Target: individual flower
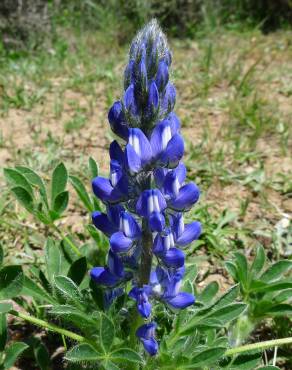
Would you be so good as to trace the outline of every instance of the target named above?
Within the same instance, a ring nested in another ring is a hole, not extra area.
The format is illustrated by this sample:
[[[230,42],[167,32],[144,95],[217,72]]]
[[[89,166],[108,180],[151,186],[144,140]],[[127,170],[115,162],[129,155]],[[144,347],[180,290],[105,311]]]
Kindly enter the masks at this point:
[[[151,291],[151,288],[146,285],[141,288],[134,286],[129,293],[129,297],[135,299],[137,303],[137,307],[138,311],[142,317],[147,318],[150,316],[151,312],[151,305],[149,301],[149,295]]]
[[[157,325],[155,322],[151,322],[143,325],[136,330],[136,335],[140,340],[142,342],[145,349],[151,356],[153,356],[157,353],[158,349],[158,344],[155,338],[155,332]]]

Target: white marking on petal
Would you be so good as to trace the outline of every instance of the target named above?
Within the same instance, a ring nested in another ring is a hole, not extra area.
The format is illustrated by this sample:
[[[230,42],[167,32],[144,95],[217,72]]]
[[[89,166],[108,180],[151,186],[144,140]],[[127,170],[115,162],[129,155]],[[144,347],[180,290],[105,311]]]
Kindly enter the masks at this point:
[[[163,150],[165,149],[167,145],[171,138],[171,129],[169,125],[168,125],[163,129],[162,136],[162,146]]]
[[[154,198],[153,200],[154,196],[152,195],[151,194],[148,198],[148,211],[150,215],[154,210]]]
[[[183,234],[185,228],[183,216],[182,215],[179,219],[178,230],[178,234],[179,236]]]
[[[129,220],[124,216],[122,216],[122,230],[125,235],[128,236],[130,235],[130,229]]]
[[[162,288],[161,284],[159,284],[155,285],[152,289],[153,293],[159,296],[160,295],[162,294]]]
[[[179,281],[175,284],[174,291],[174,295],[176,296],[178,294],[181,287],[182,281],[181,280]]]
[[[179,192],[180,186],[180,184],[178,178],[179,177],[175,177],[175,181],[174,179],[172,186],[172,190],[175,196],[177,196]]]
[[[170,247],[174,247],[175,246],[174,242],[174,238],[172,233],[169,234],[170,243]]]
[[[113,187],[115,187],[118,181],[118,176],[117,172],[112,172],[111,175],[111,183]]]
[[[129,136],[129,140],[130,146],[131,144],[134,149],[137,155],[140,156],[141,152],[140,147],[139,139],[135,134],[132,134]]]
[[[156,195],[153,196],[153,201],[154,209],[155,211],[160,212],[160,208],[158,198],[158,196]]]

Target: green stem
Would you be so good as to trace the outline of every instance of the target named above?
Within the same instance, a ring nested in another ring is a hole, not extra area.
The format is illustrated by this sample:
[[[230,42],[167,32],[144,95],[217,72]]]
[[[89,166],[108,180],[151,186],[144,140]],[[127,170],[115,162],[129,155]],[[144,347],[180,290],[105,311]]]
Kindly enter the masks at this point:
[[[286,337],[288,338],[284,338],[272,340],[249,344],[233,348],[230,349],[225,352],[225,355],[228,356],[235,355],[240,353],[258,349],[261,350],[268,348],[289,344],[292,344],[292,337]]]
[[[78,257],[82,257],[83,256],[81,252],[79,250],[77,246],[72,242],[70,238],[64,235],[63,233],[56,225],[52,224],[53,229],[60,235],[62,239],[66,241],[72,250]]]
[[[77,341],[81,343],[83,342],[87,342],[86,338],[70,331],[59,327],[53,324],[49,323],[45,321],[29,315],[14,310],[10,310],[9,313],[14,316],[21,318],[24,320],[36,325],[47,329],[51,331],[55,332],[72,339]]]

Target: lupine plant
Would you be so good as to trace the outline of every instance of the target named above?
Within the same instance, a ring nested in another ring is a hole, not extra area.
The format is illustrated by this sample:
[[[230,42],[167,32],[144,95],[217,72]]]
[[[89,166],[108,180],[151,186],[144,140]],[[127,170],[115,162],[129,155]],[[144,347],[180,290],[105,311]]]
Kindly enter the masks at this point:
[[[253,263],[249,264],[244,255],[237,253],[231,261],[226,262],[226,269],[236,284],[218,296],[219,286],[217,282],[206,283],[204,289],[196,288],[197,268],[186,256],[186,251],[204,230],[199,221],[184,223],[184,216],[199,199],[199,189],[195,184],[186,180],[186,168],[182,161],[184,148],[179,119],[174,112],[176,91],[170,79],[171,55],[166,39],[156,21],[151,21],[137,35],[132,43],[124,76],[124,91],[121,98],[110,108],[108,117],[110,126],[117,138],[109,145],[110,177],[106,178],[99,176],[97,163],[90,157],[89,167],[94,196],[88,193],[82,180],[69,174],[63,163],[56,165],[50,181],[44,181],[35,171],[23,166],[5,169],[4,173],[12,193],[21,205],[42,224],[47,238],[43,255],[37,255],[26,246],[26,250],[33,261],[28,266],[9,265],[0,245],[0,312],[0,369],[8,369],[22,352],[24,358],[34,356],[39,368],[43,370],[51,368],[51,362],[42,339],[31,338],[24,343],[7,344],[7,314],[47,330],[51,341],[64,348],[68,369],[103,369],[107,370],[158,369],[277,369],[277,350],[272,357],[262,356],[262,350],[284,345],[281,355],[285,357],[285,345],[292,344],[289,329],[285,338],[256,343],[244,344],[253,332],[266,318],[287,317],[291,314],[291,295],[292,283],[288,276],[292,263],[287,260],[268,265],[263,247],[257,249]],[[77,245],[76,238],[63,231],[59,222],[69,202],[68,179],[88,212],[92,214],[92,223],[85,227],[93,242]]]

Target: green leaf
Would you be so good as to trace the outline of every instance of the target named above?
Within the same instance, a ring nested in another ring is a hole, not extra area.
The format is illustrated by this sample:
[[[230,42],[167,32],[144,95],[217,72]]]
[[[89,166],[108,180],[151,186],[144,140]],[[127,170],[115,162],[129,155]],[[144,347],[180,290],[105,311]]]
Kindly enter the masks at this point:
[[[4,253],[3,248],[1,244],[0,242],[0,269],[3,263],[4,257]]]
[[[24,189],[29,194],[33,197],[33,190],[30,184],[27,180],[25,176],[23,175],[18,171],[14,169],[9,168],[5,168],[4,171],[4,175],[9,184],[13,187],[20,187]]]
[[[273,301],[279,303],[283,302],[287,300],[291,300],[292,298],[292,289],[287,289],[282,291],[273,297]]]
[[[259,353],[245,354],[237,356],[235,359],[230,360],[230,358],[228,359],[230,363],[230,365],[225,366],[223,365],[226,360],[227,362],[227,359],[222,360],[223,364],[220,363],[223,369],[234,370],[248,370],[255,369],[261,359],[262,355],[261,352]]]
[[[54,281],[54,283],[56,287],[60,292],[64,298],[68,299],[78,304],[78,306],[80,305],[81,295],[81,294],[77,285],[69,278],[65,276],[59,275],[60,276],[55,276]]]
[[[51,284],[54,280],[54,276],[58,276],[61,272],[62,262],[62,256],[60,252],[59,246],[50,238],[48,238],[46,243],[45,250],[45,255],[46,269],[49,280]]]
[[[271,307],[267,309],[268,310],[264,313],[267,315],[274,316],[291,316],[292,314],[292,306],[289,304],[282,303]]]
[[[266,258],[264,249],[260,244],[257,248],[255,257],[253,263],[251,267],[251,271],[253,274],[253,276],[257,277],[258,275],[262,270],[265,264],[265,262]]]
[[[19,202],[28,212],[33,213],[34,211],[34,201],[32,196],[23,188],[19,186],[12,188],[11,190],[14,195]]]
[[[4,368],[6,369],[10,369],[14,364],[17,359],[21,354],[21,353],[29,347],[28,345],[22,342],[13,342],[5,351]]]
[[[113,323],[107,316],[103,314],[100,329],[100,341],[103,347],[105,353],[107,353],[110,349],[112,345],[114,337],[115,337],[115,328]]]
[[[129,348],[121,348],[111,352],[110,357],[113,361],[127,361],[135,363],[141,363],[143,360],[139,354],[133,350]]]
[[[292,288],[292,284],[291,279],[282,279],[282,280],[274,282],[275,283],[267,283],[260,281],[253,281],[251,285],[251,291],[254,292],[265,292],[263,293],[273,292],[279,290],[288,289]]]
[[[87,262],[85,257],[81,257],[81,258],[73,262],[69,269],[68,276],[71,279],[79,286],[81,283],[86,274],[87,270]]]
[[[53,303],[55,302],[52,296],[51,296],[35,282],[33,280],[26,276],[24,276],[23,281],[23,285],[21,293],[22,295],[31,297],[39,301],[43,301],[49,303]]]
[[[64,358],[68,361],[73,362],[94,361],[98,361],[100,358],[100,354],[90,345],[86,343],[85,343],[74,346],[70,351],[69,351],[65,354]]]
[[[65,191],[60,193],[55,197],[52,208],[54,212],[56,212],[59,217],[63,212],[64,212],[68,205],[69,197],[69,192],[67,191]]]
[[[220,308],[216,310],[212,311],[212,313],[206,316],[205,319],[210,319],[214,318],[219,321],[223,325],[233,320],[239,316],[246,308],[246,304],[242,303],[233,303],[226,306]]]
[[[243,254],[239,253],[235,253],[235,261],[237,268],[237,276],[239,280],[240,283],[245,287],[247,287],[248,267],[248,265],[246,257]]]
[[[65,189],[67,184],[68,176],[67,170],[64,164],[60,163],[61,164],[57,165],[53,172],[52,176],[51,191],[51,204],[53,205],[58,194],[62,193]]]
[[[264,366],[257,369],[258,370],[280,370],[282,369],[276,366],[268,365],[269,366]]]
[[[280,278],[285,273],[292,268],[292,261],[286,260],[282,260],[275,263],[271,266],[261,275],[260,280],[266,283],[274,282],[276,280]]]
[[[2,268],[0,271],[0,299],[8,299],[18,296],[22,288],[23,280],[23,275],[22,270],[20,266],[9,266]]]
[[[12,309],[12,304],[10,303],[4,302],[0,302],[0,314],[4,314],[8,312]]]
[[[212,305],[212,309],[217,309],[221,307],[225,306],[235,301],[239,293],[239,288],[238,284],[233,286],[228,290]]]
[[[219,285],[216,281],[212,281],[214,282],[209,283],[205,288],[200,294],[198,297],[198,301],[199,300],[206,304],[210,303],[211,301],[216,295],[219,289]]]
[[[94,210],[94,208],[90,198],[86,189],[84,185],[79,178],[78,178],[74,176],[70,176],[69,178],[71,183],[78,195],[80,199],[89,212],[93,212]]]
[[[7,329],[6,314],[0,314],[0,353],[3,351],[6,345],[7,337]],[[1,369],[1,364],[0,367]]]
[[[97,331],[99,320],[99,315],[95,318],[89,315],[85,315],[83,311],[80,310],[75,307],[68,305],[54,305],[50,311],[51,314],[58,316],[65,320],[72,322],[80,328],[84,329],[89,328],[93,328]]]
[[[44,183],[40,176],[35,172],[29,168],[28,167],[20,166],[16,166],[16,169],[24,175],[29,182],[29,183],[38,188],[41,195],[46,205],[48,204],[46,190],[45,184]]]
[[[219,347],[215,348],[212,348],[205,350],[191,358],[191,367],[186,366],[186,368],[203,367],[209,364],[215,363],[218,360],[223,356],[227,348],[223,347]]]
[[[91,156],[89,159],[89,168],[92,178],[93,178],[97,177],[99,172],[97,163],[96,162]]]
[[[102,365],[105,370],[121,370],[120,367],[119,367],[112,362],[108,360],[106,360],[102,362]]]
[[[238,278],[237,267],[232,261],[229,261],[225,262],[225,267],[227,271],[234,281],[234,282],[238,282]]]
[[[36,346],[34,346],[34,353],[36,360],[36,361],[39,366],[40,370],[48,370],[52,367],[50,366],[51,364],[50,357],[47,349],[44,344],[43,344],[40,340]]]

